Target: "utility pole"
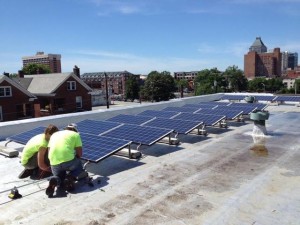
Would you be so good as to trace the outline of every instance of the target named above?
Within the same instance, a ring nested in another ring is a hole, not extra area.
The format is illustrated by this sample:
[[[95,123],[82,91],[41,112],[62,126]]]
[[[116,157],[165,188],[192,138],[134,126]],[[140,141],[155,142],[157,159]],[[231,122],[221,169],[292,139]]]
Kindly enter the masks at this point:
[[[109,109],[109,102],[108,87],[107,79],[107,75],[104,71],[105,80],[105,84],[106,94],[106,99],[107,109]]]

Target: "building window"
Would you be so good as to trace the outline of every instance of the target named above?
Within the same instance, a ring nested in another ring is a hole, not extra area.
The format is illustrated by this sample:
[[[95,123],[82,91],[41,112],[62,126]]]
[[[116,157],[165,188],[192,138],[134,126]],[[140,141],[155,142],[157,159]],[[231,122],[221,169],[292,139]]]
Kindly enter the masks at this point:
[[[76,96],[76,107],[77,109],[81,109],[82,107],[82,96]]]
[[[12,91],[10,86],[0,86],[0,97],[11,97],[12,95]]]
[[[67,90],[76,90],[76,82],[74,81],[67,81]]]

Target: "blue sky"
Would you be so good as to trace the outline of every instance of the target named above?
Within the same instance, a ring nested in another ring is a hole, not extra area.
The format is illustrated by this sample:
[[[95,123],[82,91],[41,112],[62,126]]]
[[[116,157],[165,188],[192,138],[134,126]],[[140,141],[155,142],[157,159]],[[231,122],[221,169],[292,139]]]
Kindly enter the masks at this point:
[[[223,71],[229,66],[235,65],[243,70],[244,55],[259,35],[269,50],[279,46],[282,51],[300,52],[300,0],[134,0],[0,0],[0,72],[16,73],[22,66],[22,56],[35,55],[37,51],[62,55],[62,72],[70,72],[75,64],[80,68],[81,72],[122,71],[126,70],[135,74],[147,74],[154,70],[171,72],[188,71],[216,68]]]

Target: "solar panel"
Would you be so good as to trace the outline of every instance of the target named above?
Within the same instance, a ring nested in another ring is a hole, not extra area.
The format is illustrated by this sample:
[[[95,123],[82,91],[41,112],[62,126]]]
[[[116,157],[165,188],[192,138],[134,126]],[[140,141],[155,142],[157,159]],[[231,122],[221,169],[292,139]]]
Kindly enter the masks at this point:
[[[147,110],[145,111],[144,111],[138,114],[140,116],[145,116],[156,117],[167,118],[171,118],[178,114],[180,112],[168,111],[163,111],[151,110]]]
[[[285,101],[296,102],[300,102],[300,96],[276,96],[278,97],[273,100],[278,101]]]
[[[247,96],[243,95],[228,95],[224,94],[226,95],[222,96],[221,100],[242,100]]]
[[[140,125],[152,119],[153,119],[153,117],[145,116],[129,115],[121,114],[107,120],[107,121],[111,121],[116,122],[130,124]]]
[[[254,98],[255,96],[255,100],[260,101],[273,101],[273,99],[277,96],[263,95],[255,95]]]
[[[79,133],[86,133],[98,135],[102,133],[112,129],[121,125],[121,123],[114,122],[108,121],[102,121],[92,120],[86,119],[88,120],[84,120],[77,123],[77,126]]]
[[[231,120],[235,119],[239,116],[242,115],[243,111],[241,110],[234,110],[228,107],[220,107],[222,108],[208,109],[202,109],[196,113],[207,114],[223,115],[226,116],[226,119]]]
[[[186,134],[190,132],[198,127],[203,123],[198,121],[184,120],[173,119],[163,118],[155,118],[155,119],[145,123],[143,126],[157,127],[160,128],[173,129],[177,132],[182,134]]]
[[[91,134],[81,133],[80,135],[82,140],[83,146],[83,152],[82,159],[97,163],[98,162],[110,156],[124,148],[129,146],[132,143],[129,141],[112,138],[93,135]]]
[[[261,110],[265,109],[267,106],[267,104],[259,103],[231,103],[227,106],[236,107],[236,106],[243,107],[247,107],[251,108],[251,107],[255,109],[255,108]]]
[[[115,138],[127,140],[140,144],[151,145],[160,140],[168,135],[174,131],[170,129],[155,128],[130,124],[123,124],[123,125],[117,128],[106,133],[101,135],[102,136]]]
[[[41,126],[41,127],[34,128],[34,129],[23,132],[9,137],[5,140],[12,141],[13,141],[17,143],[24,144],[24,145],[34,136],[45,132],[46,127]]]
[[[209,114],[191,113],[180,113],[180,114],[174,117],[174,119],[187,120],[197,121],[202,122],[207,126],[213,126],[215,125],[222,120],[226,118],[224,115],[213,115]]]
[[[202,108],[200,109],[206,108],[211,109],[215,107],[216,107],[216,105],[206,104],[186,104],[181,107],[187,107],[199,109]]]
[[[246,105],[244,106],[240,105],[242,106],[235,105],[237,106],[231,105],[233,104],[226,106],[218,106],[217,110],[218,109],[222,109],[225,108],[225,109],[229,108],[231,110],[238,110],[243,111],[243,115],[247,115],[254,111],[257,107],[253,106],[252,106],[249,104],[243,103]]]
[[[192,113],[197,111],[199,110],[192,107],[167,107],[162,110],[163,111],[168,111],[181,112],[185,112]]]

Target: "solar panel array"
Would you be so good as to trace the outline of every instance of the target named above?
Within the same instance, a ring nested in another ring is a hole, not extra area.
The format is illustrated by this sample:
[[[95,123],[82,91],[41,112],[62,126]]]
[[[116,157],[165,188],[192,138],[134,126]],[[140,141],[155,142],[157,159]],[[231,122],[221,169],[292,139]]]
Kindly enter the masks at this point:
[[[102,134],[102,136],[107,137],[117,138],[127,140],[140,144],[149,145],[149,146],[160,140],[168,135],[173,132],[173,129],[166,129],[149,127],[130,124],[123,124],[123,125],[119,127],[104,134]]]
[[[164,111],[150,110],[146,110],[136,115],[145,116],[155,117],[166,118],[171,118],[178,114],[180,112],[168,111]]]
[[[86,133],[98,135],[102,133],[115,128],[121,125],[121,123],[114,122],[108,121],[89,120],[87,120],[89,119],[78,122],[77,125],[78,131],[81,133]]]
[[[216,105],[204,104],[186,104],[181,107],[193,108],[200,109],[200,108],[202,109],[206,108],[204,109],[208,108],[206,109],[211,109],[215,107],[216,107]]]
[[[207,126],[213,126],[217,124],[219,122],[226,118],[224,115],[215,115],[209,114],[191,113],[187,113],[183,112],[174,117],[174,119],[187,120],[197,121],[202,122]]]
[[[202,123],[201,121],[182,120],[175,119],[159,118],[155,118],[155,119],[145,123],[143,126],[157,127],[159,128],[174,129],[177,133],[186,134],[199,127]]]
[[[31,130],[26,131],[9,137],[6,139],[9,141],[13,141],[21,144],[25,144],[34,136],[38,134],[44,133],[44,131],[46,128],[47,127],[39,126],[41,127],[37,127]]]
[[[154,117],[144,116],[138,116],[132,115],[120,114],[107,120],[108,121],[123,123],[131,124],[140,125],[152,119]]]
[[[296,102],[300,102],[300,96],[278,96],[273,100],[278,101],[285,101]]]
[[[246,115],[248,115],[256,109],[258,107],[252,106],[250,105],[252,104],[246,104],[245,102],[245,106],[236,106],[232,105],[228,106],[218,106],[218,109],[225,109],[223,108],[233,110],[238,110],[244,112],[241,114]]]
[[[236,107],[234,106],[248,107],[252,107],[256,109],[261,110],[265,109],[267,106],[267,104],[259,103],[248,103],[250,104],[244,103],[231,103],[227,106]]]
[[[91,134],[81,133],[80,135],[82,140],[83,146],[83,152],[82,159],[97,163],[98,162],[114,154],[120,150],[130,145],[132,141],[116,139],[112,138],[93,135]]]
[[[202,109],[196,113],[206,114],[210,114],[221,115],[225,116],[227,120],[233,120],[242,115],[243,111],[241,110],[236,110],[232,109],[229,107],[219,107],[221,108],[209,109]]]
[[[168,111],[181,112],[185,112],[192,113],[198,111],[198,109],[196,109],[193,107],[167,107],[162,110],[164,111]]]

